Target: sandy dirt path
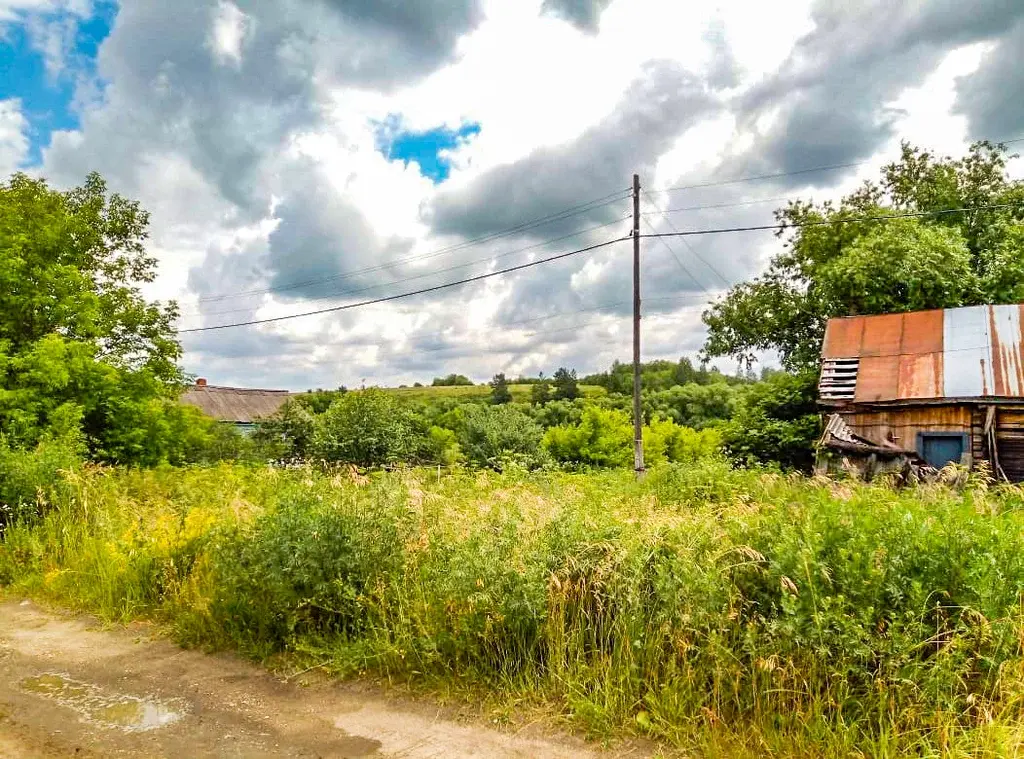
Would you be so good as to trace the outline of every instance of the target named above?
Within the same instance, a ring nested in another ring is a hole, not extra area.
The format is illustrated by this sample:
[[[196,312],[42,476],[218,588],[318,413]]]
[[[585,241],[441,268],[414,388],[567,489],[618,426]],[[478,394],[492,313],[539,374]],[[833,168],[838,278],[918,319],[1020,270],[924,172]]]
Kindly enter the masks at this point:
[[[407,759],[489,757],[595,758],[602,756],[642,756],[640,749],[621,749],[605,754],[578,740],[523,730],[513,734],[455,721],[438,707],[390,698],[376,689],[357,684],[316,683],[304,686],[283,681],[235,657],[187,651],[152,635],[144,625],[103,631],[92,618],[60,615],[23,600],[0,603],[0,757],[374,757]]]

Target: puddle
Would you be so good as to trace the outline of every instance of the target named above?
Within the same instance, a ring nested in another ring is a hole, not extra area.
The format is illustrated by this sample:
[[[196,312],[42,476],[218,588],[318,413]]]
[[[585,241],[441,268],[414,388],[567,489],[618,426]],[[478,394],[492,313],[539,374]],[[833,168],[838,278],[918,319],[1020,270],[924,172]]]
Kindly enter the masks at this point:
[[[20,683],[21,689],[51,699],[78,712],[85,720],[104,727],[115,728],[128,732],[146,731],[167,726],[181,719],[186,711],[183,703],[174,701],[170,702],[113,693],[93,684],[75,680],[66,675],[53,673],[47,673],[23,679]]]

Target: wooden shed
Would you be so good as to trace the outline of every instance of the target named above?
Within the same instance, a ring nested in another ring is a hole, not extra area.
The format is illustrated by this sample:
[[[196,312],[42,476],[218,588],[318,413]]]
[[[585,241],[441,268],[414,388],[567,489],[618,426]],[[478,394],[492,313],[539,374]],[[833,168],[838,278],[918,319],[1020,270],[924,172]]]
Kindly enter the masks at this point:
[[[887,454],[939,468],[952,461],[973,465],[987,460],[996,475],[1016,482],[1024,479],[1024,305],[992,305],[829,320],[822,351],[819,403],[830,419],[821,443],[823,469],[839,460],[868,472]],[[859,452],[851,447],[851,439],[864,448]]]
[[[198,379],[195,385],[188,389],[180,399],[182,403],[198,407],[209,416],[221,422],[231,424],[244,433],[251,432],[258,420],[269,417],[276,413],[291,395],[288,390],[274,390],[230,387],[209,385],[205,379]]]

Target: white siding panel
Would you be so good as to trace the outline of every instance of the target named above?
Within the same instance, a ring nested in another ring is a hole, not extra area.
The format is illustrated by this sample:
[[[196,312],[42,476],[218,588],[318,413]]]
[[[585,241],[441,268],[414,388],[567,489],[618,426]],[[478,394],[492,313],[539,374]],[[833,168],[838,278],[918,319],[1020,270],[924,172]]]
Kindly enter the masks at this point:
[[[944,397],[978,397],[994,394],[994,376],[992,367],[989,331],[989,309],[985,306],[971,307],[945,310],[943,319],[944,351]]]

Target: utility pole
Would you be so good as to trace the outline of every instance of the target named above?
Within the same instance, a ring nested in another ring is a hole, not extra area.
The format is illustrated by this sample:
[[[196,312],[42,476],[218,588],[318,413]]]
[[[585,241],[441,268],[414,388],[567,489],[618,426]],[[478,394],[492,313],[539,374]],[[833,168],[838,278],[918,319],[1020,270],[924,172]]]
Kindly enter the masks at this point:
[[[636,477],[641,477],[645,471],[642,433],[643,425],[641,402],[640,332],[641,307],[640,286],[640,182],[638,173],[633,175],[633,348],[633,408],[634,430],[634,466]]]

